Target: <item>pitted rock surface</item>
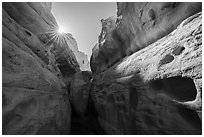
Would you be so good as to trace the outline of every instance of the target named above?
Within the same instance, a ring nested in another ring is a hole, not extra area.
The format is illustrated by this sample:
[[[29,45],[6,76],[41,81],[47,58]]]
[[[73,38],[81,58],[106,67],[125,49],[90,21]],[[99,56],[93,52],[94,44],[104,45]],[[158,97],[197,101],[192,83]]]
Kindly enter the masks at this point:
[[[193,3],[185,2],[118,2],[117,5],[117,18],[115,19],[115,23],[109,23],[114,21],[114,18],[112,17],[105,20],[104,19],[105,23],[102,22],[102,31],[105,30],[106,34],[102,40],[99,39],[98,53],[93,52],[91,58],[91,68],[93,72],[101,72],[106,70],[122,59],[126,56],[128,56],[141,49],[156,41],[172,32],[183,20],[196,13],[202,11],[202,4],[198,2]]]
[[[198,13],[184,20],[177,28],[177,29],[168,35],[143,49],[125,58],[104,72],[94,74],[92,93],[96,109],[99,115],[98,119],[106,134],[201,134],[202,125],[201,121],[202,101],[201,97],[202,61],[202,13]]]

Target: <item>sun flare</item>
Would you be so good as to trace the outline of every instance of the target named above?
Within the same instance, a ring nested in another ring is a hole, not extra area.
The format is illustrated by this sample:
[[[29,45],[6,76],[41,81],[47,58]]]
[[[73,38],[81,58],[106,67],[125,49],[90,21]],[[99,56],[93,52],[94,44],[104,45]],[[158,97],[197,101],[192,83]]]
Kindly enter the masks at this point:
[[[58,31],[59,34],[61,34],[65,33],[63,28],[59,28]]]

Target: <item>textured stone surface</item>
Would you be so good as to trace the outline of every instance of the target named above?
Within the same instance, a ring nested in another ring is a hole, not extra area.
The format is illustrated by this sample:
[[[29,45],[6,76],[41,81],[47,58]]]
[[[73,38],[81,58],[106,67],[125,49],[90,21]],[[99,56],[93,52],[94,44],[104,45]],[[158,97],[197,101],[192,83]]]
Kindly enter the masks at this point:
[[[57,69],[56,65],[58,64],[61,72],[64,73],[64,69],[66,69],[72,71],[72,73],[80,70],[76,57],[70,47],[64,40],[64,36],[57,34],[58,27],[57,23],[50,10],[49,6],[50,4],[30,2],[26,3],[27,2],[18,2],[14,3],[4,2],[2,6],[3,6],[3,8],[10,17],[17,23],[24,28],[30,31],[29,33],[32,35],[36,35],[40,40],[42,44],[41,45],[47,50],[47,54],[49,54],[51,62],[50,64],[51,68],[56,69]],[[68,74],[63,74],[66,75],[70,75]]]
[[[3,37],[2,52],[2,92],[2,122],[2,126],[3,134],[68,134],[70,131],[71,117],[71,110],[68,99],[65,94],[66,94],[66,88],[65,84],[52,73],[41,65],[36,58],[32,57],[32,55],[20,48],[13,42]]]
[[[91,68],[93,72],[100,72],[105,70],[110,67],[123,58],[143,48],[152,43],[165,36],[174,30],[183,20],[192,15],[202,10],[202,3],[183,2],[185,3],[171,2],[146,2],[148,3],[141,2],[129,3],[122,2],[117,4],[117,19],[114,24],[114,18],[109,18],[102,23],[104,34],[102,33],[100,34],[99,39],[101,39],[101,34],[103,34],[102,40],[99,40],[98,53],[92,53],[91,62]]]
[[[60,36],[56,36],[56,34],[58,30],[58,25],[50,10],[51,10],[51,3],[47,3],[25,2],[20,2],[22,3],[16,2],[18,3],[5,3],[4,2],[3,7],[8,14],[12,18],[18,23],[25,28],[29,30],[37,36],[43,43],[48,50],[52,43],[54,48],[54,52],[57,59],[57,63],[64,69],[66,67],[71,67],[74,71],[78,71],[79,69],[84,70],[90,70],[89,64],[86,54],[85,56],[83,52],[78,51],[78,49],[76,41],[71,34],[64,34]],[[68,64],[68,66],[64,65],[64,64]],[[63,74],[66,75],[68,74]]]
[[[39,37],[39,39],[45,42],[49,41],[48,40],[50,30],[51,31],[56,31],[58,27],[56,21],[50,11],[48,7],[46,10],[44,5],[43,7],[44,4],[39,3],[35,3],[17,2],[4,2],[2,6],[4,10],[8,13],[9,16],[13,19],[19,24],[23,27],[29,30],[37,36]]]
[[[65,72],[65,77],[72,77],[75,72],[79,70],[79,66],[75,56],[67,44],[61,44],[54,39],[50,40],[50,34],[46,32],[51,31],[50,28],[54,29],[58,28],[56,22],[50,11],[51,9],[51,3],[22,3],[3,3],[2,16],[2,133],[5,134],[70,134],[71,124],[71,107],[68,98],[67,87],[62,76],[65,69],[70,73],[67,76]],[[57,32],[52,29],[54,35]]]
[[[65,36],[65,40],[68,45],[76,57],[78,64],[79,62],[80,70],[83,71],[90,71],[90,67],[87,55],[84,53],[78,50],[77,42],[70,33],[66,33]]]
[[[45,64],[48,64],[49,62],[49,57],[47,53],[46,48],[44,47],[42,43],[38,38],[38,37],[28,30],[24,28],[17,23],[11,18],[8,15],[4,9],[2,9],[2,19],[3,17],[2,24],[2,33],[3,37],[5,37],[11,41],[12,41],[16,42],[14,43],[29,51],[28,49],[32,50],[32,52],[28,52],[33,56],[35,56],[38,60]],[[22,45],[24,45],[25,46],[20,46]],[[37,58],[38,56],[40,59]]]
[[[99,43],[94,47],[91,62],[94,73],[93,81],[89,73],[79,71],[88,69],[88,60],[84,59],[85,55],[78,50],[76,41],[71,34],[56,34],[58,27],[57,23],[51,13],[52,3],[45,3],[19,3],[2,3],[2,18],[2,134],[105,134],[129,134],[201,134],[202,104],[201,100],[202,90],[202,61],[201,57],[202,53],[201,47],[202,43],[202,27],[201,14],[197,14],[189,18],[182,22],[187,17],[201,10],[201,3],[118,3],[118,17],[111,17],[106,20],[101,20],[103,28],[99,37]],[[89,85],[91,88],[91,98],[88,98],[89,90]],[[181,21],[182,23],[175,31],[170,34],[177,26]],[[136,51],[139,51],[128,57],[124,57],[131,54]],[[92,80],[92,86],[88,83]]]
[[[92,93],[96,109],[99,115],[98,119],[106,134],[201,134],[202,125],[201,120],[201,99],[202,85],[201,83],[202,75],[202,20],[201,13],[192,16],[183,21],[178,27],[177,29],[165,37],[146,47],[119,62],[104,72],[94,74]]]
[[[92,79],[91,72],[87,71],[84,71],[80,72],[76,72],[71,81],[70,90],[70,92],[71,102],[74,108],[72,108],[76,111],[77,115],[82,116],[85,114],[87,108],[88,98],[89,100],[90,83],[91,77]]]

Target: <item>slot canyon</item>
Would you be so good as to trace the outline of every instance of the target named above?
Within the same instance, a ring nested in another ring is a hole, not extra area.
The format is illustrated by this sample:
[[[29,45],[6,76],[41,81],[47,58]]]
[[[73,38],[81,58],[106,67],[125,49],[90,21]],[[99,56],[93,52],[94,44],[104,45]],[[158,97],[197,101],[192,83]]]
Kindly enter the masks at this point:
[[[87,55],[78,49],[77,41],[71,33],[57,33],[59,26],[52,12],[52,2],[2,2],[2,134],[7,135],[202,135],[202,2],[117,2],[117,15],[101,20],[101,32],[96,37],[99,41],[93,46],[91,58],[89,60]]]

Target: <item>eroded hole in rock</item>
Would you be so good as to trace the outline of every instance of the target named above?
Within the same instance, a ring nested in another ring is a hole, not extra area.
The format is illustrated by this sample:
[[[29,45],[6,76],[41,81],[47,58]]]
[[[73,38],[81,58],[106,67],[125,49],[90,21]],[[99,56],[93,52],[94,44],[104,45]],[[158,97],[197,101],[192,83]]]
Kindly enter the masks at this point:
[[[27,35],[31,36],[31,33],[27,31],[25,31]]]
[[[152,21],[153,20],[155,19],[155,13],[153,9],[150,9],[148,12],[148,14]]]
[[[148,54],[156,54],[164,49],[163,57],[158,60],[161,64],[180,65],[179,62],[175,63],[172,61],[186,49],[179,45],[189,44],[197,54],[191,56],[191,50],[187,49],[189,53],[184,60],[191,62],[193,58],[198,58],[200,54],[199,49],[202,42],[202,22],[198,20],[197,15],[184,23],[185,27],[181,26],[177,27],[183,20],[196,13],[202,11],[202,3],[198,4],[190,3],[180,3],[175,2],[167,3],[117,3],[117,17],[111,17],[105,20],[106,25],[100,24],[96,26],[90,24],[102,18],[102,14],[89,17],[86,11],[90,12],[89,6],[94,8],[92,12],[99,11],[98,7],[103,7],[99,4],[83,6],[74,6],[75,10],[81,12],[81,17],[73,16],[79,20],[74,24],[82,23],[84,30],[79,27],[80,31],[70,29],[74,22],[67,19],[69,11],[62,10],[62,8],[69,9],[70,3],[61,5],[56,8],[56,18],[52,15],[56,6],[52,6],[52,3],[9,3],[5,2],[3,5],[3,34],[2,32],[3,39],[2,43],[3,53],[2,78],[3,82],[2,107],[2,126],[3,134],[106,134],[190,134],[201,133],[202,124],[195,110],[187,109],[182,106],[172,103],[167,99],[172,99],[180,101],[189,101],[195,99],[197,93],[193,80],[189,78],[177,77],[163,79],[150,82],[150,86],[143,83],[150,77],[159,73],[148,73],[151,66],[157,63]],[[87,56],[78,49],[86,49],[87,47],[85,42],[91,43],[96,42],[96,38],[98,40],[97,45],[89,44],[87,51],[92,49],[90,66],[93,71],[93,79],[89,73],[80,72],[86,70],[90,70]],[[91,36],[92,31],[85,31],[97,29],[100,25],[101,34],[90,37],[84,37],[85,41],[81,44],[80,39],[71,34],[79,34],[83,33],[87,36]],[[146,88],[150,89],[148,93],[154,92],[163,93],[170,98],[159,98],[153,99],[146,95]],[[172,53],[167,53],[169,44],[179,41]],[[192,70],[196,67],[195,71],[199,72],[200,62],[193,64],[189,64]],[[56,22],[58,18],[68,22],[62,23],[69,25],[62,26]],[[113,12],[106,9],[111,16],[116,15],[116,7]],[[169,74],[174,73],[172,69],[163,69]],[[193,30],[201,23],[199,30]],[[200,84],[200,78],[198,80],[196,84]],[[75,11],[69,13],[74,15]],[[87,6],[89,10],[84,10]],[[88,19],[88,23],[83,19]],[[190,35],[185,35],[186,31]],[[148,46],[154,42],[153,46]],[[184,73],[188,73],[187,68]],[[78,76],[79,71],[82,75]],[[174,33],[168,34],[174,30]],[[139,50],[145,47],[147,47],[143,50]]]
[[[163,93],[168,96],[175,100],[183,102],[190,101],[192,101],[196,99],[197,92],[196,89],[195,85],[192,79],[190,78],[178,76],[174,76],[176,77],[172,77],[159,80],[152,81],[149,83],[150,87],[151,88],[157,93]]]
[[[196,111],[186,108],[182,107],[178,107],[178,111],[181,116],[187,121],[193,125],[195,127],[200,130],[202,129],[202,122],[199,117]],[[185,128],[185,125],[184,126]]]
[[[160,61],[160,65],[168,64],[169,63],[173,61],[174,59],[175,58],[171,55],[167,55]]]
[[[184,49],[185,51],[185,47],[181,46],[180,46],[176,48],[175,48],[172,53],[176,56],[180,55],[183,51]]]

